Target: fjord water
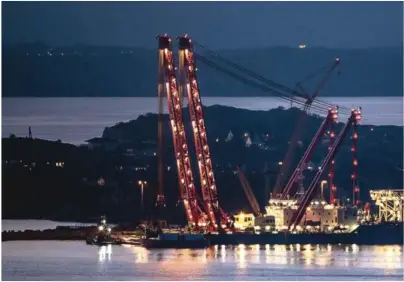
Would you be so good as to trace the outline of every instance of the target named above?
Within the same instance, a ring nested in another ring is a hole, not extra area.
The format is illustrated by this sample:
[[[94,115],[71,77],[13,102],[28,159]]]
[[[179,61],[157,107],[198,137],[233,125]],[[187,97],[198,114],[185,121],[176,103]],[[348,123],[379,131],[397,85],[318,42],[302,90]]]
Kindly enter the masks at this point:
[[[160,250],[149,250],[136,246],[87,246],[85,242],[39,241],[2,242],[2,279],[7,280],[335,280],[403,280],[403,246],[311,245],[290,245],[216,246],[203,250],[191,250],[187,249],[179,250],[170,249]]]
[[[101,136],[104,128],[120,122],[135,119],[140,115],[148,113],[156,113],[158,108],[157,98],[146,98],[135,97],[131,98],[2,98],[2,137],[8,137],[11,133],[20,136],[28,136],[28,126],[31,126],[34,137],[52,140],[61,140],[66,143],[81,144],[88,139]],[[363,124],[403,126],[403,97],[335,97],[333,98],[323,98],[324,101],[352,108],[361,106],[363,110]],[[204,97],[202,103],[207,106],[218,104],[253,110],[267,110],[281,106],[288,108],[289,104],[277,98],[265,97]],[[347,117],[341,116],[340,118],[343,122]]]

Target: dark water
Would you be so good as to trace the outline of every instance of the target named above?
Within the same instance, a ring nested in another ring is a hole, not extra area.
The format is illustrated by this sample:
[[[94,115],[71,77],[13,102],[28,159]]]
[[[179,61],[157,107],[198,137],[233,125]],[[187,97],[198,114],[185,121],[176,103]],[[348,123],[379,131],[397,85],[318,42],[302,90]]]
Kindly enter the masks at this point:
[[[135,119],[140,115],[151,112],[157,112],[157,98],[2,98],[2,133],[4,137],[14,133],[18,136],[28,136],[28,126],[31,126],[34,137],[55,140],[60,139],[64,142],[79,144],[88,139],[102,135],[103,129],[107,126],[111,126],[119,122]],[[354,107],[363,106],[363,120],[364,124],[385,125],[403,125],[403,97],[373,97],[351,98],[329,98],[324,100],[347,107]],[[280,106],[289,107],[290,105],[276,98],[241,98],[205,97],[202,102],[207,106],[217,104],[225,105],[254,110],[267,110]],[[341,116],[342,121],[347,117]]]
[[[349,245],[345,246],[317,245],[296,245],[286,246],[280,245],[246,246],[242,245],[234,246],[217,246],[202,250],[147,250],[141,247],[133,246],[88,246],[83,242],[44,241],[40,242],[20,241],[22,242],[2,242],[2,279],[7,280],[169,280],[329,280],[403,280],[403,246],[365,246]]]

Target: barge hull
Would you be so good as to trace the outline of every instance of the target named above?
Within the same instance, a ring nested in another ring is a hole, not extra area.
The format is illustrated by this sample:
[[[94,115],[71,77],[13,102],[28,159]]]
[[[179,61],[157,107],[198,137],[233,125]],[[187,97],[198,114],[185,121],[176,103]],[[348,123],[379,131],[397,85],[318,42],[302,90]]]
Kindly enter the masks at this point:
[[[331,234],[319,233],[294,234],[281,232],[276,234],[270,233],[255,234],[243,233],[225,234],[211,235],[210,240],[211,245],[215,245],[260,244],[346,244],[369,245],[403,245],[403,223],[396,223],[392,224],[388,223],[389,224],[367,225],[359,226],[356,230],[350,233],[335,233]]]
[[[196,241],[188,240],[181,241],[179,240],[160,240],[146,239],[142,239],[141,241],[141,245],[146,248],[149,249],[169,248],[182,249],[201,249],[205,248],[209,246],[209,242],[206,240],[194,240]]]

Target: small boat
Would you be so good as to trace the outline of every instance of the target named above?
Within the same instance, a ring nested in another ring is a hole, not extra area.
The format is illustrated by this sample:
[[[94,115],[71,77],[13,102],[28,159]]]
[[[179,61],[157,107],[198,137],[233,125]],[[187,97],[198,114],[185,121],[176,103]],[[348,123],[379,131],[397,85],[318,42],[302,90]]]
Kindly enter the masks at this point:
[[[87,237],[86,240],[86,244],[91,245],[95,245],[102,246],[114,244],[118,244],[122,243],[118,240],[115,240],[111,238],[111,228],[107,226],[106,219],[104,215],[101,219],[100,223],[98,226],[98,234],[92,237]]]
[[[156,237],[152,238],[145,238],[147,237],[141,239],[141,245],[146,248],[150,249],[155,248],[173,248],[177,249],[184,248],[196,249],[205,248],[210,245],[210,240],[203,234],[183,234],[180,233],[176,234],[160,234]]]

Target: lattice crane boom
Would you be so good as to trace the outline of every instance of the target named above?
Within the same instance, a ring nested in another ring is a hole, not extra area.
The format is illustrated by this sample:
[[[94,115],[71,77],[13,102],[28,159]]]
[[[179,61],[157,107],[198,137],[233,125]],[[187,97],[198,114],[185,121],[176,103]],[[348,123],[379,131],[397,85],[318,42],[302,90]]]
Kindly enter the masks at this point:
[[[207,135],[202,106],[196,73],[196,68],[193,54],[192,41],[186,34],[185,36],[179,37],[179,44],[180,52],[184,51],[184,64],[183,68],[185,72],[186,91],[188,95],[188,99],[190,116],[193,132],[195,146],[200,177],[203,199],[208,215],[213,227],[221,229],[222,223],[226,224],[227,218],[222,218],[224,214],[220,210],[212,162],[208,142]]]
[[[174,60],[172,52],[172,44],[171,39],[168,35],[157,36],[159,47],[159,59],[164,74],[159,84],[163,84],[167,97],[168,107],[176,161],[179,180],[180,198],[183,202],[188,223],[196,228],[198,228],[199,213],[194,182],[191,166],[184,126],[182,115],[181,98],[177,89],[177,84]]]
[[[163,154],[164,156],[163,141],[163,130],[164,126],[163,124],[164,120],[163,116],[164,106],[163,108],[164,92],[164,75],[165,77],[164,58],[163,53],[159,51],[158,74],[158,186],[157,193],[156,206],[165,206],[164,189],[164,161]]]
[[[329,180],[329,184],[328,185],[330,189],[330,199],[329,203],[332,205],[337,205],[337,187],[334,182],[335,174],[335,159],[332,159],[329,165],[328,176]],[[329,139],[329,145],[328,150],[331,150],[333,145],[335,141],[335,137],[334,127],[335,129],[334,123],[330,123],[329,130],[330,130]]]
[[[312,95],[306,94],[307,99],[304,106],[303,110],[300,115],[294,132],[292,136],[290,144],[288,148],[287,153],[283,162],[283,165],[280,172],[277,177],[275,186],[274,191],[274,195],[279,194],[281,190],[292,164],[295,154],[297,143],[302,136],[303,130],[306,126],[307,118],[307,114],[311,107],[314,101],[317,97],[321,88],[323,88],[340,62],[340,58],[336,58],[332,66],[326,73],[322,80],[318,83]],[[302,90],[304,90],[299,82],[298,87]]]
[[[304,170],[313,153],[325,131],[326,131],[327,125],[333,123],[337,120],[338,116],[338,111],[335,109],[329,109],[328,114],[320,126],[311,142],[305,152],[292,175],[289,180],[282,194],[281,198],[284,199],[290,194],[293,185],[298,179],[299,174],[301,174]]]
[[[353,124],[352,141],[352,146],[351,150],[353,155],[352,173],[351,177],[353,186],[353,203],[355,206],[359,206],[360,202],[359,195],[360,190],[358,182],[358,167],[357,146],[358,135],[357,130],[357,124],[355,123]]]
[[[261,214],[260,207],[256,198],[253,193],[252,189],[247,179],[244,174],[238,166],[237,165],[237,169],[240,181],[245,193],[250,205],[252,209],[254,214],[258,216],[259,215]]]
[[[289,224],[289,230],[292,225],[294,229],[298,224],[299,224],[303,217],[306,211],[306,209],[315,194],[315,190],[320,179],[325,169],[334,158],[338,150],[349,130],[349,129],[361,119],[361,114],[360,110],[352,110],[351,115],[342,130],[337,137],[331,149],[328,153],[314,178],[313,179],[309,187],[303,197],[296,212],[294,214]]]
[[[281,169],[276,179],[275,187],[273,191],[272,195],[276,197],[282,192],[282,188],[288,173],[292,165],[292,160],[294,159],[296,148],[299,138],[302,134],[306,124],[308,117],[306,113],[307,109],[306,104],[303,110],[300,115],[300,117],[297,122],[296,128],[293,135],[291,140],[285,157],[282,163]]]

